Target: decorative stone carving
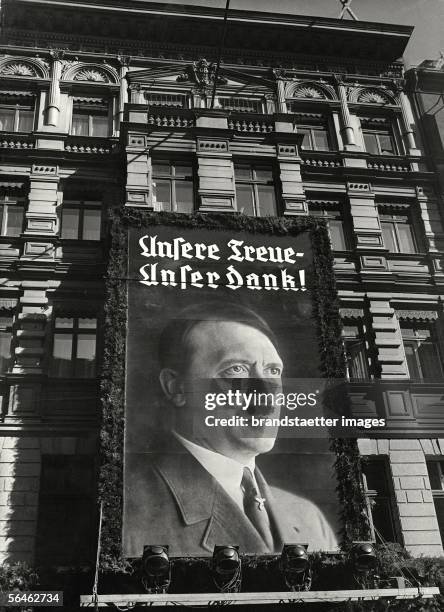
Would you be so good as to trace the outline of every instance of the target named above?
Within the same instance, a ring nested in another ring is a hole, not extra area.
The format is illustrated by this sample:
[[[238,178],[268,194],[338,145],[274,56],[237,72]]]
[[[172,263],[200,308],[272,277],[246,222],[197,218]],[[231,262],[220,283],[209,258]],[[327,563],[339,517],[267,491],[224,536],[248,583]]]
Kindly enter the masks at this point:
[[[185,72],[177,77],[177,82],[186,82],[190,81],[196,84],[201,91],[204,91],[212,87],[214,83],[216,66],[215,64],[209,63],[206,59],[202,58],[187,67]],[[217,82],[219,84],[227,84],[227,79],[218,75]]]
[[[370,104],[395,104],[391,97],[388,93],[380,89],[374,88],[358,88],[350,91],[350,101],[359,103]]]
[[[292,98],[317,99],[327,99],[325,92],[321,89],[315,86],[311,85],[300,85],[293,91]]]
[[[78,71],[74,76],[73,80],[78,81],[87,81],[108,83],[110,80],[108,76],[105,72],[100,70],[96,68],[85,68]]]
[[[23,62],[16,62],[18,61],[5,64],[5,65],[0,68],[0,74],[8,76],[33,77],[38,76],[36,70],[32,66],[27,63]]]
[[[427,310],[421,310],[423,311],[415,310],[402,310],[396,309],[396,314],[399,319],[412,320],[433,321],[438,319],[438,315],[437,311]]]

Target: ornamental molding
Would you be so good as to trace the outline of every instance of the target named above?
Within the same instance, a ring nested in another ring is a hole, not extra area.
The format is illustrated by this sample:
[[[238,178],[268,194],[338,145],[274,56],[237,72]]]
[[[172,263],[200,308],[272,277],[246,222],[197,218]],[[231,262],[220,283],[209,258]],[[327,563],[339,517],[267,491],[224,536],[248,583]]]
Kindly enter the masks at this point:
[[[364,316],[364,310],[361,308],[340,308],[339,311],[340,311],[340,315],[342,319],[352,319],[363,318]]]
[[[299,82],[293,83],[287,83],[285,94],[286,98],[310,100],[314,101],[319,100],[337,100],[337,96],[333,87],[327,84],[323,83],[309,81]]]
[[[49,79],[49,71],[47,65],[42,60],[31,58],[9,57],[0,60],[0,76],[27,78],[40,78]]]
[[[62,81],[75,81],[105,84],[114,84],[118,83],[118,75],[114,68],[108,65],[94,64],[79,62],[67,62],[62,72]]]
[[[429,321],[433,321],[438,319],[438,311],[426,310],[419,311],[417,310],[402,310],[396,309],[396,315],[398,319],[410,320]]]
[[[185,82],[191,82],[195,84],[199,90],[204,92],[214,86],[216,65],[207,61],[205,58],[201,58],[194,62],[189,66],[187,66],[184,72],[178,76],[176,80],[180,83]],[[224,85],[228,82],[226,78],[218,75],[217,80],[217,84]]]
[[[350,87],[348,90],[348,98],[350,102],[355,103],[384,105],[396,105],[397,103],[392,94],[385,89],[376,87]]]

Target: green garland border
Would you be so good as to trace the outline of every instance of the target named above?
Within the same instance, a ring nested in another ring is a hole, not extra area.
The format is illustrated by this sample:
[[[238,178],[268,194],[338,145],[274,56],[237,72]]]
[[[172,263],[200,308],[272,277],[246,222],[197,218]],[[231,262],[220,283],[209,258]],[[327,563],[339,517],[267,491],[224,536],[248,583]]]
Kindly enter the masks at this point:
[[[111,240],[108,271],[105,278],[106,290],[104,356],[101,385],[102,419],[100,435],[100,450],[99,499],[103,504],[103,521],[100,566],[103,571],[125,571],[128,565],[121,552],[121,540],[123,497],[124,392],[125,386],[125,346],[127,319],[127,296],[125,279],[127,274],[127,230],[131,227],[139,228],[162,224],[185,228],[199,228],[209,230],[229,230],[272,235],[296,235],[308,230],[311,237],[315,278],[314,297],[323,375],[327,378],[345,378],[345,363],[341,338],[341,324],[330,242],[324,221],[310,216],[286,218],[253,218],[235,214],[196,213],[192,215],[146,211],[132,208],[121,208],[113,211],[111,217]],[[335,466],[338,478],[338,499],[342,514],[342,545],[346,549],[353,540],[366,539],[370,536],[364,492],[361,485],[361,464],[356,439],[331,439],[331,446],[336,455]]]

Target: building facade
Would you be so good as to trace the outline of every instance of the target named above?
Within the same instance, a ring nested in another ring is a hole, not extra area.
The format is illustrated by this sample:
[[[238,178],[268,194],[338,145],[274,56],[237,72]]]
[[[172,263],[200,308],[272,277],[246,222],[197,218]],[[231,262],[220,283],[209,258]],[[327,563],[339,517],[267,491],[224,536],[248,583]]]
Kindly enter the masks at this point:
[[[104,277],[107,262],[109,213],[121,205],[181,213],[218,212],[256,216],[316,215],[326,219],[333,249],[354,415],[386,417],[387,426],[378,438],[358,440],[361,454],[365,457],[365,485],[376,536],[400,543],[415,555],[443,555],[444,528],[444,337],[442,295],[444,290],[441,158],[424,146],[414,114],[418,107],[405,81],[401,57],[413,29],[404,26],[237,11],[230,11],[219,70],[215,69],[224,27],[222,10],[113,0],[81,6],[69,0],[4,0],[3,7],[0,70],[0,183],[2,211],[0,262],[3,272],[0,290],[1,352],[0,558],[65,565],[91,560],[97,529],[97,455],[100,420],[99,386],[104,328]]]

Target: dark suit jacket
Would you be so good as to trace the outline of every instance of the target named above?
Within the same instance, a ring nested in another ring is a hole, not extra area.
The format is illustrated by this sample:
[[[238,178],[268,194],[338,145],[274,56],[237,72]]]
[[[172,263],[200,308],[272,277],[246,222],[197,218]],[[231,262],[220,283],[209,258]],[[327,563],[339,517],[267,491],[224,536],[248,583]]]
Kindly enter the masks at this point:
[[[215,545],[239,545],[241,553],[261,553],[280,552],[284,543],[308,543],[311,550],[333,550],[337,548],[336,538],[330,526],[316,505],[306,499],[282,490],[269,487],[261,473],[256,469],[256,478],[262,493],[267,500],[266,505],[270,519],[275,527],[276,550],[269,549],[245,514],[217,482],[190,453],[181,447],[170,453],[151,453],[128,456],[125,475],[123,549],[125,556],[140,557],[145,544],[169,544],[171,556],[206,555],[212,553]]]

